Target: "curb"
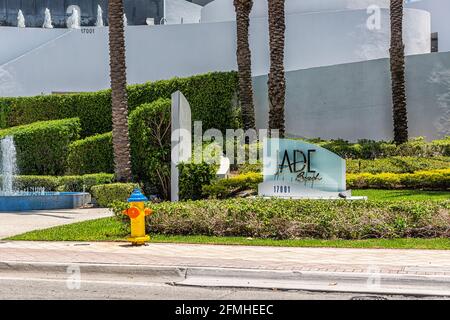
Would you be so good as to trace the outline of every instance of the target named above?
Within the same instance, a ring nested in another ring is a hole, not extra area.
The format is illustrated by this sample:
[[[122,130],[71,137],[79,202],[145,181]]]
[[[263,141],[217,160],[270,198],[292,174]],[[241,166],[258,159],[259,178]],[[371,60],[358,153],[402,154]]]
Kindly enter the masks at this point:
[[[77,266],[83,272],[94,274],[109,274],[142,276],[152,278],[166,278],[167,283],[178,286],[197,287],[233,288],[283,290],[295,290],[329,292],[344,292],[392,295],[433,296],[450,297],[450,276],[420,275],[412,275],[360,273],[302,271],[287,271],[248,269],[203,267],[135,265],[76,263],[26,262],[0,262],[0,271],[35,272],[55,273],[55,275],[67,274],[68,267]]]

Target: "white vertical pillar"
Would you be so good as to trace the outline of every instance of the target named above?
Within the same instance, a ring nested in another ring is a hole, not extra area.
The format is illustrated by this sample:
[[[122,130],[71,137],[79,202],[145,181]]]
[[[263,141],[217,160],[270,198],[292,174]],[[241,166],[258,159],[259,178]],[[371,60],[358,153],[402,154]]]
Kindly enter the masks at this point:
[[[191,111],[190,106],[187,100],[181,92],[178,91],[172,94],[171,121],[171,128],[172,132],[171,137],[171,201],[175,202],[179,200],[179,174],[178,163],[190,161],[192,154],[192,128]]]

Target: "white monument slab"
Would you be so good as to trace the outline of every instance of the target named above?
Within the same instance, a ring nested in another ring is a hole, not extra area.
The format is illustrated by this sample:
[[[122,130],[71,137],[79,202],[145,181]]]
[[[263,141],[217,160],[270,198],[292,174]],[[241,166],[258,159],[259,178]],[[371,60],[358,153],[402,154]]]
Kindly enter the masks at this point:
[[[178,165],[183,162],[187,162],[191,160],[192,152],[192,131],[191,108],[185,96],[179,91],[172,94],[171,121],[172,130],[171,141],[171,201],[179,201],[179,170]]]
[[[346,190],[346,161],[337,155],[328,150],[313,144],[304,141],[293,139],[276,139],[270,138],[264,140],[263,153],[263,166],[264,182],[259,185],[258,190],[259,195],[265,197],[273,197],[299,199],[303,198],[314,199],[338,199],[342,198],[355,200],[366,199],[365,197],[351,197],[351,191]]]

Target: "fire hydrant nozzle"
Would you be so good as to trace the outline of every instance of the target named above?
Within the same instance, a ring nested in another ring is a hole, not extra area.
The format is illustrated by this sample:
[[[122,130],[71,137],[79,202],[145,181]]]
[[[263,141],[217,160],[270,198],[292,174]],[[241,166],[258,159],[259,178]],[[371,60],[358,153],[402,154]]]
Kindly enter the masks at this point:
[[[143,245],[150,240],[149,236],[145,234],[145,217],[150,215],[153,211],[149,208],[145,208],[145,202],[149,200],[143,195],[139,189],[135,189],[128,200],[130,204],[130,208],[123,211],[124,214],[130,217],[131,223],[131,236],[127,240],[134,245]]]

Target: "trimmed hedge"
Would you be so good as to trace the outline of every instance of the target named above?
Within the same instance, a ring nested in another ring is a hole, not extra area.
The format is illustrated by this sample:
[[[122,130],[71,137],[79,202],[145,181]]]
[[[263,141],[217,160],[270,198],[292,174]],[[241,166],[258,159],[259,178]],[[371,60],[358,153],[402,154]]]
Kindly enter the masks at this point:
[[[143,104],[131,113],[129,117],[129,128],[132,162],[132,171],[137,181],[143,181],[145,193],[150,194],[158,194],[164,199],[168,199],[170,195],[171,135],[171,100],[167,99],[160,99],[150,104]]]
[[[327,141],[319,139],[312,139],[307,141],[314,143],[331,151],[346,159],[371,159],[397,156],[412,157],[425,157],[423,158],[438,156],[450,156],[450,136],[440,140],[435,140],[431,142],[427,142],[423,137],[418,137],[398,146],[391,142],[366,140],[360,140],[356,143],[351,143],[344,140],[331,140]]]
[[[14,180],[14,188],[20,190],[29,190],[31,191],[35,188],[45,188],[46,191],[58,191],[79,192],[84,191],[89,192],[93,186],[103,184],[109,184],[114,182],[114,174],[109,174],[102,173],[98,174],[91,174],[80,176],[43,176],[21,175],[16,176]]]
[[[20,174],[29,175],[61,175],[65,173],[68,153],[69,149],[69,144],[79,138],[80,122],[78,118],[39,122],[28,125],[13,127],[8,129],[0,130],[0,138],[13,135],[17,153],[17,163]]]
[[[112,183],[114,184],[99,185],[92,187],[92,196],[96,199],[97,203],[100,207],[106,207],[115,201],[126,201],[130,196],[132,192],[139,185],[130,183]]]
[[[89,173],[101,173],[99,172],[114,173],[114,167],[113,148],[112,139],[112,134],[110,131],[109,133],[101,134],[76,141],[70,144],[67,162],[67,174],[81,175]]]
[[[418,189],[441,190],[450,190],[450,169],[441,169],[443,170],[420,171],[413,173],[408,173],[400,174],[390,173],[372,174],[368,173],[356,174],[347,174],[347,184],[348,188],[359,189]]]
[[[130,112],[145,103],[150,103],[161,98],[170,98],[172,93],[179,90],[186,96],[191,105],[193,121],[202,121],[204,130],[215,128],[222,130],[239,127],[240,117],[238,112],[236,95],[238,80],[236,72],[217,72],[185,78],[177,78],[137,85],[128,86],[128,100]],[[82,129],[81,136],[86,137],[112,131],[111,100],[110,89],[98,92],[63,95],[42,95],[34,97],[8,98],[0,98],[0,123],[3,128],[32,123],[38,121],[80,117]]]
[[[324,239],[404,238],[409,237],[429,238],[450,236],[450,201],[435,202],[431,201],[418,203],[413,201],[389,202],[365,201],[342,201],[267,199],[258,198],[252,199],[209,200],[172,203],[149,204],[155,213],[147,218],[148,230],[155,233],[173,235],[239,236],[244,237],[287,239],[309,238]],[[117,218],[125,223],[129,223],[122,215],[122,210],[127,207],[127,203],[115,203],[113,208]]]
[[[419,158],[417,157],[393,157],[389,158],[385,158],[372,160],[357,159],[359,160],[347,159],[347,173],[370,173],[374,174],[381,173],[413,173],[417,171],[431,170],[448,169],[450,168],[450,157]]]

